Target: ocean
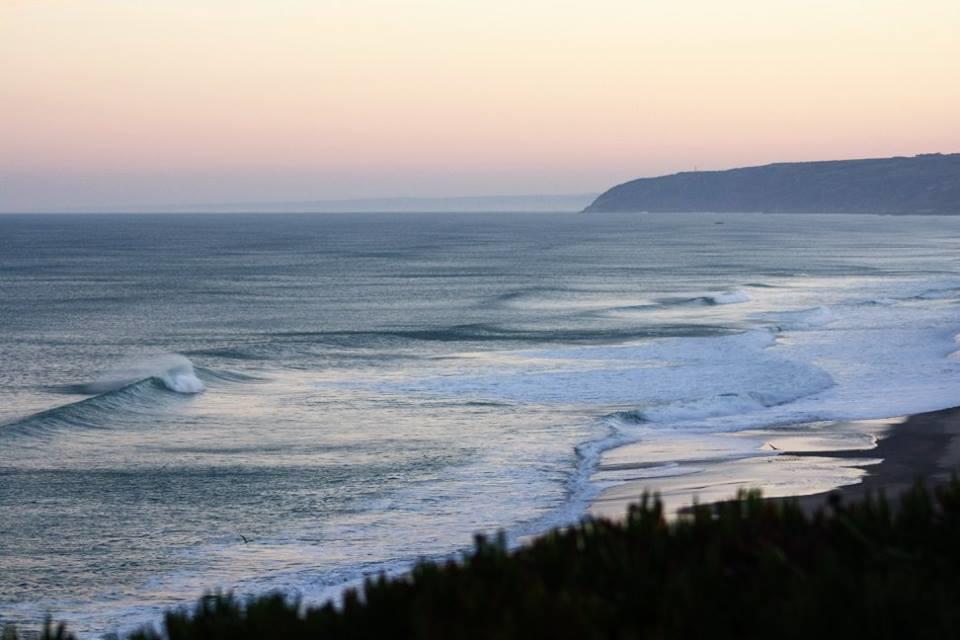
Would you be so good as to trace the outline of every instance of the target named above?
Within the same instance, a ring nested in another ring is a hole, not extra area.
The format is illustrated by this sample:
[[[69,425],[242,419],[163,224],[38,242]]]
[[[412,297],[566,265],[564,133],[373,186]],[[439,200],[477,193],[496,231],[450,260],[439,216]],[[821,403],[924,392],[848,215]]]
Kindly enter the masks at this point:
[[[32,623],[49,613],[87,636],[156,622],[164,608],[189,604],[216,588],[249,595],[278,589],[316,603],[371,574],[404,572],[419,558],[453,558],[471,546],[473,533],[504,531],[511,543],[579,518],[616,475],[597,473],[598,459],[616,447],[649,442],[676,453],[721,433],[896,416],[957,405],[960,400],[960,218],[827,215],[433,214],[3,215],[0,222],[0,622]],[[628,479],[697,472],[662,455]],[[713,452],[716,457],[777,455],[749,446]]]

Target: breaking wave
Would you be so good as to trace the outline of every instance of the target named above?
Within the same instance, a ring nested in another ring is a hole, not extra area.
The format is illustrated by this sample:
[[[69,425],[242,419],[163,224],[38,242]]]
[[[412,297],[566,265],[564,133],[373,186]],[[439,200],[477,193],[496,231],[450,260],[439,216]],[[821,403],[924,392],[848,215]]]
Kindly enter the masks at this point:
[[[154,414],[164,406],[165,402],[180,396],[169,391],[163,382],[155,378],[149,378],[120,388],[114,389],[80,401],[52,408],[0,426],[0,435],[24,435],[41,436],[68,429],[105,429],[118,419],[140,418],[145,414]]]
[[[41,435],[65,429],[104,429],[117,420],[131,421],[162,411],[169,405],[178,403],[205,390],[205,383],[198,377],[191,361],[182,355],[166,354],[127,362],[104,373],[91,382],[57,388],[62,392],[94,396],[79,401],[42,411],[0,426],[0,434],[20,434]],[[213,380],[230,380],[233,375],[211,374]]]
[[[123,388],[137,382],[149,379],[156,379],[169,391],[186,394],[195,394],[205,391],[205,385],[197,376],[191,361],[184,356],[177,354],[163,354],[125,363],[102,374],[95,380],[79,387],[81,393],[99,394]]]

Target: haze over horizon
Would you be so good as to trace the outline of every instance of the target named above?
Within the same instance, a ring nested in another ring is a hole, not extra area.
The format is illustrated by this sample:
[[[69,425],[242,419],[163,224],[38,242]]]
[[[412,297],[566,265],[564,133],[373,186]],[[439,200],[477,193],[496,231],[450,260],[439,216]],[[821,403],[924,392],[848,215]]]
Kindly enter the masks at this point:
[[[203,202],[290,201],[357,198],[482,196],[516,193],[562,194],[596,192],[635,177],[774,162],[886,156],[960,150],[960,85],[957,81],[959,5],[945,0],[812,2],[791,6],[753,0],[632,3],[616,0],[593,5],[524,0],[506,6],[425,0],[399,8],[381,0],[316,4],[301,0],[126,3],[115,0],[15,0],[0,8],[0,211]]]

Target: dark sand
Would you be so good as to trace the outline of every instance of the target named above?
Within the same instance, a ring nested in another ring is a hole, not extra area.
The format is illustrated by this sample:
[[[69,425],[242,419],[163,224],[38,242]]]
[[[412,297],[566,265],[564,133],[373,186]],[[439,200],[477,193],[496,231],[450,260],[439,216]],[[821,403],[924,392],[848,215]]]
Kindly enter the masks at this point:
[[[868,452],[871,458],[881,458],[881,463],[866,467],[867,473],[859,483],[843,486],[832,491],[804,496],[800,499],[805,506],[814,507],[821,505],[829,494],[838,494],[844,501],[855,500],[869,492],[876,494],[882,489],[891,499],[921,479],[931,486],[950,480],[951,474],[960,469],[960,406],[950,409],[914,415],[889,429],[885,436],[879,439],[876,448]],[[864,452],[850,451],[830,451],[817,454],[846,459],[858,462]]]
[[[747,445],[747,455],[718,460],[695,459],[684,461],[692,470],[690,474],[665,477],[639,477],[617,484],[602,492],[589,510],[592,515],[618,518],[625,514],[627,505],[638,500],[645,491],[660,493],[669,514],[680,511],[696,502],[703,504],[731,498],[741,489],[758,488],[769,498],[799,497],[804,506],[812,509],[824,504],[827,495],[838,493],[844,501],[854,500],[868,492],[884,491],[892,498],[921,478],[933,485],[949,479],[952,472],[960,468],[960,407],[902,418],[844,423],[824,423],[720,435],[715,437]],[[632,468],[641,476],[650,466],[651,453],[641,442],[606,455],[596,474],[602,480],[605,474],[629,474]]]

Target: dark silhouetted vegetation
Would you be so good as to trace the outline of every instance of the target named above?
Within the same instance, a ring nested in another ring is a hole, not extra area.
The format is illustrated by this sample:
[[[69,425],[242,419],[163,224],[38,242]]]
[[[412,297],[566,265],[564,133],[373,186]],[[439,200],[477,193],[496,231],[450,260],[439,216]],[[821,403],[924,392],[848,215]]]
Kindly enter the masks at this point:
[[[421,563],[406,577],[369,579],[360,591],[349,591],[342,605],[304,609],[276,594],[242,602],[228,594],[204,597],[193,609],[167,613],[162,633],[148,629],[133,636],[139,640],[216,640],[266,638],[313,639],[406,638],[440,639],[537,638],[561,639],[742,637],[811,638],[830,636],[893,638],[957,637],[960,632],[960,480],[956,480],[930,491],[919,484],[893,504],[880,496],[845,505],[836,500],[811,516],[795,501],[764,501],[755,493],[741,495],[737,500],[699,508],[669,524],[658,501],[649,498],[632,508],[624,522],[593,520],[545,535],[524,548],[508,552],[503,541],[478,538],[474,549],[459,562]]]

